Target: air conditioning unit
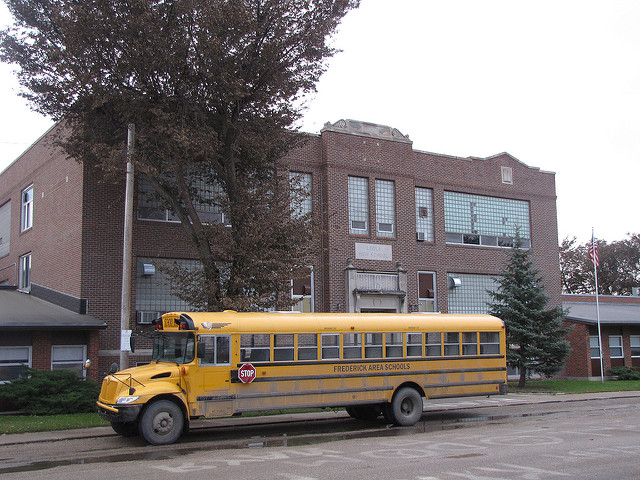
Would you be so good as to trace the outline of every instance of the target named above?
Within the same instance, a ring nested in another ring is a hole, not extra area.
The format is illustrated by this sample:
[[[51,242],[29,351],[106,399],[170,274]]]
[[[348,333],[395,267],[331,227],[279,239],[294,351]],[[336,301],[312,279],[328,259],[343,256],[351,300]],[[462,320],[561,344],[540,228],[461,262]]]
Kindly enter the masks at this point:
[[[144,325],[150,325],[155,320],[161,317],[162,313],[155,311],[137,311],[137,324]]]
[[[417,241],[425,241],[425,233],[423,232],[417,232]]]

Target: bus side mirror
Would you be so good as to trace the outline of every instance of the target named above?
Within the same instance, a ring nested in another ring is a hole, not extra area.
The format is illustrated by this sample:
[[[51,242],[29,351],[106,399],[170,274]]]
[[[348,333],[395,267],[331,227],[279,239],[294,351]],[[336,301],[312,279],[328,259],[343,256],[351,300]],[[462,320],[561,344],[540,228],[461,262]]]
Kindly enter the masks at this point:
[[[202,359],[206,358],[205,357],[206,351],[205,342],[201,341],[200,341],[198,342],[197,343],[197,358]]]
[[[130,342],[130,348],[132,353],[135,353],[135,335],[132,335],[131,334],[129,344]]]

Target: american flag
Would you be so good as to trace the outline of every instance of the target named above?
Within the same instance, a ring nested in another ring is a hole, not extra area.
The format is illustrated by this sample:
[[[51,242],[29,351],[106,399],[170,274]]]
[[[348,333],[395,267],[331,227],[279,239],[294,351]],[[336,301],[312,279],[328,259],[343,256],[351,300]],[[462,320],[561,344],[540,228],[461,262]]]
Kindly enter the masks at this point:
[[[595,239],[592,235],[592,240],[591,245],[589,251],[589,255],[595,267],[599,267],[599,261],[597,245],[595,241]]]

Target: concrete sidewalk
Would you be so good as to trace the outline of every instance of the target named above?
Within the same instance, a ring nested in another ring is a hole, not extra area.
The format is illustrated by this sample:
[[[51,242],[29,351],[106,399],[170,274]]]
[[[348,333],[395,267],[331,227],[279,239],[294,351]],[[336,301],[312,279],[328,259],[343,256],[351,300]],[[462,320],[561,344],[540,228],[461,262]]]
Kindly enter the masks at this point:
[[[575,402],[590,400],[603,400],[611,398],[640,398],[640,391],[622,391],[620,392],[604,392],[581,394],[511,394],[488,397],[470,397],[430,400],[426,401],[424,410],[426,413],[439,411],[508,406],[512,405]],[[201,428],[285,423],[291,421],[316,421],[337,418],[348,418],[347,412],[341,409],[309,413],[297,413],[257,417],[234,417],[197,421],[193,423],[191,429],[195,430]],[[117,436],[110,426],[102,427],[16,434],[6,434],[0,435],[0,446],[22,444],[101,437]]]

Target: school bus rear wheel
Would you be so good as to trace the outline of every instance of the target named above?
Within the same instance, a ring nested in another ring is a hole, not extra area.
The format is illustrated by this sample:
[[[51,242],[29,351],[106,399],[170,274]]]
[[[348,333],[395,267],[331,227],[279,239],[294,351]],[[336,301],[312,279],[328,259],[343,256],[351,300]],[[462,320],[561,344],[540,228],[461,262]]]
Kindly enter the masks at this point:
[[[413,388],[409,387],[404,387],[397,391],[387,408],[385,418],[388,416],[393,423],[400,426],[408,426],[413,425],[419,421],[422,415],[423,409],[423,405],[422,398],[419,392]]]
[[[173,443],[179,438],[183,431],[184,425],[184,416],[179,406],[168,400],[159,400],[146,407],[140,420],[139,428],[141,434],[148,443],[154,445],[165,445]]]

